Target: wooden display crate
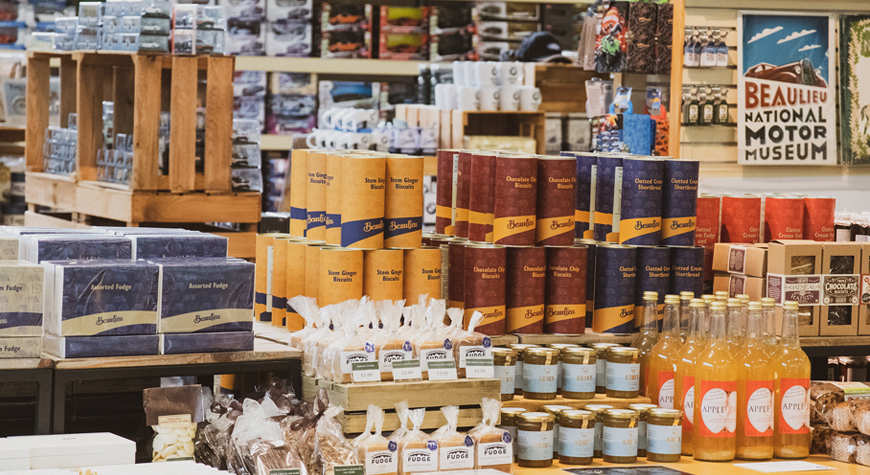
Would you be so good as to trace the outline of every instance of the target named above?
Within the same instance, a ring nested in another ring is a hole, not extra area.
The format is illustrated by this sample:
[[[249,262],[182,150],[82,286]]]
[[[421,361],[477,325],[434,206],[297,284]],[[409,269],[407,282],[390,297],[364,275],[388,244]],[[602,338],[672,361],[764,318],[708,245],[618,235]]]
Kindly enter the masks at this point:
[[[640,396],[635,398],[615,398],[607,397],[603,394],[596,394],[594,399],[587,399],[583,400],[575,399],[565,399],[558,395],[555,399],[547,400],[528,399],[522,396],[515,396],[513,400],[502,401],[504,407],[521,407],[529,411],[537,411],[541,406],[548,405],[560,405],[569,406],[573,408],[580,408],[588,404],[601,404],[608,405],[621,409],[633,404],[650,404],[650,398],[644,396]]]
[[[27,203],[69,211],[75,211],[75,188],[77,180],[77,172],[70,175],[60,175],[44,173],[43,147],[45,143],[45,132],[49,125],[49,112],[51,68],[50,63],[52,59],[59,59],[60,95],[60,127],[67,127],[70,113],[77,112],[77,62],[70,53],[38,52],[28,52],[27,76],[25,146],[25,199]]]
[[[586,111],[586,96],[585,81],[597,77],[606,79],[607,75],[591,71],[587,71],[580,67],[563,64],[552,64],[526,63],[524,71],[524,85],[539,87],[542,101],[539,111],[551,113],[577,113]]]
[[[340,418],[345,434],[363,433],[366,423],[366,411],[369,404],[375,404],[387,412],[383,428],[384,432],[394,430],[399,427],[399,421],[395,414],[395,404],[407,400],[411,409],[426,408],[426,414],[422,428],[427,430],[436,429],[447,423],[439,409],[444,406],[460,406],[458,427],[466,428],[474,426],[482,420],[481,400],[485,398],[500,399],[500,381],[496,379],[462,379],[454,381],[391,382],[355,384],[336,383],[327,380],[303,377],[303,399],[308,400],[314,397],[318,389],[322,388],[326,390],[331,404],[341,406],[346,410]]]
[[[516,335],[519,339],[519,343],[528,344],[546,345],[551,344],[567,344],[588,345],[594,343],[614,343],[622,345],[631,345],[637,338],[638,334],[608,334],[588,332],[580,335],[533,334],[520,334]]]
[[[529,137],[536,140],[536,153],[545,154],[545,112],[489,112],[452,110],[450,111],[451,148],[464,148],[463,138],[467,136],[498,136]],[[441,126],[443,131],[444,124],[443,119]]]

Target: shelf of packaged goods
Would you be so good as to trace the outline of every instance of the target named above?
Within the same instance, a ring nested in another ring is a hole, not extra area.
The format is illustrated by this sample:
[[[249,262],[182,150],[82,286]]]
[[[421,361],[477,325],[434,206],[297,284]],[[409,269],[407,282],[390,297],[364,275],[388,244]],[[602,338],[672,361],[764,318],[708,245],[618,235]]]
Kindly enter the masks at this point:
[[[564,335],[542,334],[518,334],[519,342],[525,344],[535,344],[540,345],[557,344],[568,344],[587,345],[593,343],[614,343],[623,345],[632,343],[636,338],[637,334],[604,334],[588,332],[580,335]]]
[[[235,68],[240,71],[256,70],[261,71],[308,73],[342,75],[408,76],[418,76],[418,66],[422,62],[414,61],[380,60],[372,59],[337,59],[315,58],[268,57],[262,56],[237,56]],[[432,63],[446,67],[450,63]]]
[[[594,398],[590,399],[565,399],[558,395],[555,399],[544,400],[530,399],[520,396],[516,396],[511,400],[502,400],[503,407],[520,407],[530,411],[537,411],[541,406],[548,405],[558,405],[569,406],[573,408],[581,408],[588,404],[599,404],[608,405],[617,408],[626,408],[630,405],[635,404],[650,404],[650,398],[642,396],[631,398],[616,398],[608,397],[603,394],[596,394]]]

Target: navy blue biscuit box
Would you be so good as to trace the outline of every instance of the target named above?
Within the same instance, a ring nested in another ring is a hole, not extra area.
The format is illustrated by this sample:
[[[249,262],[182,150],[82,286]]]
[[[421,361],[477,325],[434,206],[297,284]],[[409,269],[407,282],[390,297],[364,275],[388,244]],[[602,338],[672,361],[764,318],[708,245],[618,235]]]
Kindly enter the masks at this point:
[[[132,259],[179,258],[195,257],[199,258],[220,257],[227,257],[228,238],[223,236],[202,233],[204,234],[176,234],[132,235],[128,236],[132,243]]]
[[[131,260],[131,242],[128,238],[119,236],[83,234],[76,235],[31,236],[21,240],[24,248],[23,259],[36,263],[44,261],[75,260],[106,259],[122,259]]]
[[[253,326],[254,264],[245,261],[229,258],[208,258],[204,259],[157,259],[149,261],[160,266],[161,289],[159,306],[160,310],[158,332],[163,333],[227,332],[251,331]]]
[[[158,276],[159,270],[157,266],[149,263],[114,260],[94,260],[90,261],[49,261],[44,263],[46,268],[46,281],[51,281],[51,286],[46,285],[45,320],[46,332],[62,336],[152,335],[157,333]]]

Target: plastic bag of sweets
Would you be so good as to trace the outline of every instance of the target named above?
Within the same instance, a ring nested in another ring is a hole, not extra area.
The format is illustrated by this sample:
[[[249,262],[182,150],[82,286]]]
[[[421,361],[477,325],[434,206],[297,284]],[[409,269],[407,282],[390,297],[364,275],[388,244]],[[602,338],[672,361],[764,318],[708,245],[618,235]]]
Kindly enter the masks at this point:
[[[351,441],[351,444],[357,452],[359,458],[363,461],[363,453],[362,449],[366,440],[372,435],[372,430],[374,423],[374,415],[376,411],[380,411],[380,407],[370,404],[367,409],[366,414],[366,426],[365,430]]]
[[[491,358],[491,352],[492,348],[491,339],[484,334],[475,332],[476,327],[481,323],[484,317],[481,312],[475,311],[470,319],[467,331],[458,331],[454,340],[454,356],[457,363],[457,372],[459,378],[466,378],[466,361],[468,357],[477,358]]]
[[[433,472],[438,470],[438,443],[420,429],[425,417],[425,408],[409,410],[409,418],[413,428],[398,441],[399,456],[398,471],[400,475],[423,472]]]
[[[170,460],[193,460],[194,448],[193,440],[196,436],[197,423],[203,422],[203,394],[201,385],[191,385],[189,386],[158,388],[148,388],[143,391],[143,404],[146,416],[146,424],[151,426],[156,433],[152,441],[152,462],[160,462]]]
[[[336,382],[351,382],[350,370],[344,378],[339,356],[343,347],[356,345],[356,329],[360,324],[360,318],[357,307],[358,301],[347,301],[323,308],[323,314],[328,315],[332,323],[333,329],[328,338],[320,340],[317,344],[318,348],[317,353],[318,375]]]
[[[204,417],[205,423],[197,432],[194,442],[194,455],[196,460],[219,470],[226,470],[226,448],[229,442],[230,431],[234,424],[235,418],[229,418],[231,399],[229,395],[219,394],[210,401],[206,396],[207,388],[203,388],[203,405],[205,413]]]
[[[335,340],[324,354],[326,364],[330,369],[330,379],[336,382],[347,383],[352,382],[352,361],[374,361],[376,357],[375,345],[370,341],[360,336],[362,326],[369,321],[367,314],[375,312],[374,307],[369,305],[360,305],[357,309],[345,312],[336,318],[340,323],[343,336]],[[372,333],[365,332],[370,336]]]
[[[310,403],[302,403],[289,415],[280,422],[285,442],[289,445],[297,448],[301,459],[305,464],[309,474],[319,474],[321,470],[320,458],[315,450],[316,437],[315,433],[316,425],[328,407],[328,396],[325,389],[319,388],[314,400]]]
[[[315,452],[319,455],[322,471],[316,475],[335,475],[335,466],[358,465],[360,461],[351,443],[344,437],[341,425],[335,418],[344,410],[341,406],[331,406],[324,413],[318,422],[316,427]]]
[[[468,433],[475,442],[474,469],[493,469],[512,474],[513,453],[512,446],[512,438],[507,430],[496,427],[502,405],[500,401],[488,398],[484,398],[481,403],[483,418],[481,423]]]
[[[408,432],[407,425],[409,413],[409,405],[407,401],[402,401],[395,404],[396,414],[400,423],[400,427],[398,428],[390,434],[389,439],[398,443]]]
[[[384,419],[384,411],[379,409],[374,412],[374,433],[363,442],[361,449],[360,460],[364,462],[365,466],[365,473],[368,475],[398,475],[398,462],[399,458],[398,445],[397,441],[388,439],[382,435],[382,431]]]
[[[242,475],[262,473],[257,469],[259,465],[279,464],[278,460],[288,459],[287,451],[279,421],[285,414],[269,397],[264,397],[261,402],[256,399],[246,399],[243,403],[243,413],[236,421],[231,440],[230,456],[228,460],[228,469],[232,472]],[[297,468],[302,467],[302,462],[296,454],[292,454],[297,463]]]
[[[299,295],[288,299],[288,305],[296,309],[305,322],[304,328],[295,332],[291,332],[288,341],[289,346],[294,348],[301,349],[302,342],[308,335],[316,330],[314,313],[318,313],[319,309],[316,304],[313,298]]]
[[[416,351],[415,356],[420,361],[423,379],[428,381],[428,362],[433,361],[440,361],[453,360],[452,344],[449,333],[449,327],[444,324],[443,310],[439,312],[439,308],[443,309],[443,301],[438,301],[432,300],[433,304],[427,310],[425,316],[427,328],[420,332],[413,344]],[[442,302],[436,307],[435,302]]]
[[[457,431],[459,407],[455,406],[449,406],[440,408],[447,422],[447,424],[431,435],[438,443],[439,457],[438,470],[442,472],[474,469],[474,442],[470,435]]]
[[[393,381],[392,363],[396,361],[412,360],[414,344],[402,336],[401,327],[401,320],[404,301],[400,300],[396,302],[388,301],[381,301],[377,303],[378,311],[383,328],[379,333],[381,337],[376,340],[375,345],[382,381]]]

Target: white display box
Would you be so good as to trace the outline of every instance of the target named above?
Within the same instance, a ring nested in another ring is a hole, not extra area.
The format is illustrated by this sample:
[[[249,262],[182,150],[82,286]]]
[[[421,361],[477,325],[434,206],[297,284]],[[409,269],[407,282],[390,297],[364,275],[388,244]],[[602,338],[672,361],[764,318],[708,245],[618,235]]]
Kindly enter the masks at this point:
[[[0,472],[8,470],[28,470],[31,468],[30,461],[30,449],[26,446],[20,443],[10,439],[0,439]]]
[[[136,443],[111,433],[91,433],[87,434],[66,434],[12,437],[8,438],[30,450],[30,469],[75,468],[83,466],[97,466],[131,464],[135,463]]]

